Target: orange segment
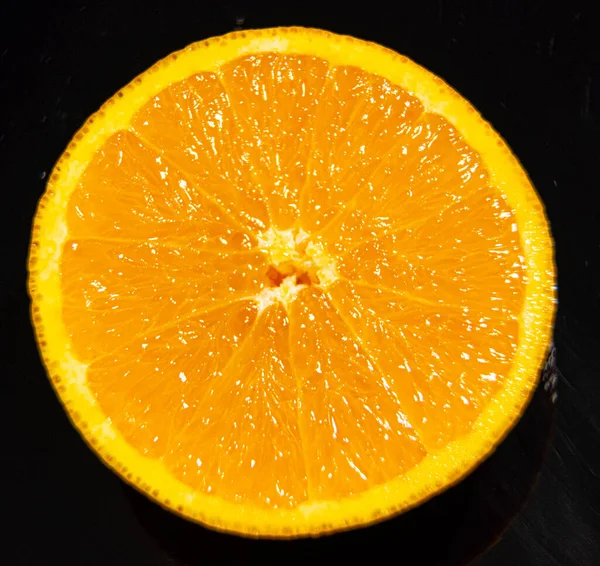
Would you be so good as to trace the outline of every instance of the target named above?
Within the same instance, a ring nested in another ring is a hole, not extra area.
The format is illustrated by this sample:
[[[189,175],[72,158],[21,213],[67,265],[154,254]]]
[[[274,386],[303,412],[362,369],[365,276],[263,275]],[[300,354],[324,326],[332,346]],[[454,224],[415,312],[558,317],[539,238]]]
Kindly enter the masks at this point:
[[[82,361],[111,352],[122,343],[148,331],[194,315],[218,304],[225,304],[233,300],[256,295],[263,287],[265,263],[263,254],[255,252],[243,252],[225,255],[215,252],[182,247],[172,248],[155,242],[122,244],[98,240],[70,240],[64,247],[62,273],[63,316],[70,333],[73,346]]]
[[[301,410],[300,427],[304,432],[306,464],[311,497],[318,499],[331,499],[358,493],[396,477],[418,463],[426,454],[404,411],[404,407],[382,374],[357,342],[351,329],[346,325],[322,291],[309,289],[300,293],[292,305],[290,338],[296,376],[299,381]]]
[[[405,127],[401,136],[397,135],[395,144],[389,148],[378,164],[358,187],[359,189],[320,234],[321,238],[340,251],[349,246],[356,246],[366,239],[375,239],[395,231],[421,224],[477,191],[488,186],[488,174],[479,155],[468,146],[457,131],[442,116],[426,113]]]
[[[250,164],[239,147],[239,130],[223,85],[215,73],[201,73],[172,85],[159,93],[135,114],[131,123],[132,129],[149,145],[157,150],[166,163],[171,163],[189,175],[194,185],[208,194],[221,204],[245,226],[256,229],[263,229],[269,226],[268,211],[258,192],[250,185],[245,185],[241,181],[249,176]]]
[[[296,416],[295,382],[290,370],[286,312],[281,307],[273,306],[256,318],[256,308],[246,301],[236,303],[227,308],[217,309],[158,333],[149,333],[126,347],[92,364],[88,373],[91,386],[105,412],[115,416],[114,424],[127,440],[147,457],[160,458],[166,468],[185,484],[196,490],[234,501],[269,507],[293,507],[306,499],[306,482],[303,457]]]
[[[214,528],[261,536],[307,535],[356,526],[408,509],[448,487],[484,459],[518,419],[535,385],[549,340],[555,306],[552,244],[542,207],[523,170],[499,137],[461,97],[421,67],[378,46],[313,30],[282,29],[234,35],[191,47],[158,64],[112,99],[77,135],[53,172],[36,216],[29,265],[34,324],[43,358],[57,392],[77,427],[107,464],[163,505]]]
[[[471,426],[491,396],[498,391],[509,372],[515,350],[518,328],[515,316],[508,319],[502,314],[488,311],[486,316],[475,308],[465,310],[422,303],[398,293],[348,282],[341,282],[330,289],[332,302],[356,334],[360,342],[381,370],[423,443],[430,450],[436,450],[463,435]]]
[[[250,249],[254,238],[251,232],[244,230],[232,216],[204,193],[202,188],[170,163],[164,161],[158,153],[148,148],[136,135],[129,132],[120,132],[109,138],[91,160],[70,199],[67,215],[67,220],[70,237],[132,240],[177,242],[200,248],[227,250]]]
[[[206,469],[192,478],[180,477],[186,483],[192,481],[195,488],[199,483],[207,492],[238,502],[247,502],[269,508],[293,508],[307,498],[305,465],[297,419],[297,403],[294,377],[291,372],[288,343],[288,320],[284,309],[279,305],[273,305],[262,313],[246,343],[219,373],[219,381],[208,388],[204,402],[199,405],[190,431],[189,448],[208,464]],[[181,465],[181,453],[173,453],[171,460],[174,465]]]
[[[500,311],[506,316],[519,317],[523,304],[526,274],[522,246],[519,240],[514,213],[494,190],[486,188],[464,198],[420,226],[366,241],[359,240],[356,248],[346,250],[340,258],[337,271],[345,278],[409,293],[434,304],[445,305],[451,304],[469,309],[475,307],[494,312]]]
[[[198,413],[199,407],[204,407],[212,389],[220,379],[221,371],[245,344],[256,321],[256,308],[248,301],[239,301],[228,306],[213,309],[181,322],[176,322],[161,330],[150,330],[114,348],[112,352],[92,362],[89,367],[87,377],[91,390],[105,413],[110,414],[114,425],[142,455],[154,458],[168,458],[175,454],[178,463],[185,468],[182,474],[193,478],[196,474],[186,473],[194,436],[194,424],[203,419]],[[197,467],[195,457],[192,462]]]
[[[312,149],[307,165],[308,177],[300,198],[301,226],[307,231],[317,231],[323,228],[334,216],[342,205],[349,201],[368,181],[371,175],[388,154],[409,141],[424,109],[422,103],[403,89],[382,78],[354,67],[343,66],[332,69],[316,110],[315,122],[319,126],[314,129]]]
[[[306,164],[313,141],[313,132],[321,128],[317,111],[328,70],[328,62],[312,57],[265,54],[240,58],[221,67],[220,76],[227,91],[232,110],[240,130],[239,147],[243,161],[252,165],[244,179],[246,186],[254,186],[260,191],[274,226],[280,229],[290,229],[296,222],[299,214],[298,195],[305,182]]]

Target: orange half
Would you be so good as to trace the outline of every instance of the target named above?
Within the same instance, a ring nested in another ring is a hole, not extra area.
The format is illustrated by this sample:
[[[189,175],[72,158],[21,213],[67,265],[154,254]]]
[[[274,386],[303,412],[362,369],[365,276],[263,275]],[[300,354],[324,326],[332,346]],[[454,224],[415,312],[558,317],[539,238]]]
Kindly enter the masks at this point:
[[[51,381],[77,429],[107,465],[160,504],[213,528],[258,536],[287,537],[328,532],[370,523],[415,506],[456,482],[494,450],[522,412],[535,386],[549,345],[556,302],[552,240],[542,206],[524,171],[503,141],[465,100],[438,78],[406,58],[377,45],[316,30],[289,28],[235,33],[193,45],[162,60],[109,100],[79,131],[55,167],[36,213],[29,259],[29,285],[36,336]]]

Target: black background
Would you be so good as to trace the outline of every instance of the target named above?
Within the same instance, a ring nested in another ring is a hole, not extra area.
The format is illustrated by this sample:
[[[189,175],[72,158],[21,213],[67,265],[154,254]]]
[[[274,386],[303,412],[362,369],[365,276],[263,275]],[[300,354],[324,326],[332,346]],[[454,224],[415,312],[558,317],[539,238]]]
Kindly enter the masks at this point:
[[[280,2],[272,5],[257,2],[109,1],[34,2],[6,0],[0,4],[0,189],[2,196],[1,314],[3,359],[1,428],[2,488],[0,561],[7,564],[155,565],[292,562],[338,562],[351,557],[363,561],[410,564],[459,564],[474,560],[476,565],[600,565],[600,331],[600,215],[598,206],[600,149],[600,50],[590,2],[547,2],[539,0],[377,2],[347,3]],[[133,491],[102,466],[73,429],[50,388],[38,356],[29,322],[25,264],[32,216],[52,166],[77,129],[109,96],[160,58],[192,42],[233,30],[238,25],[247,29],[283,25],[318,27],[375,41],[407,55],[445,79],[475,105],[508,142],[525,167],[546,204],[556,243],[560,304],[554,333],[559,370],[550,366],[526,415],[492,458],[458,486],[415,511],[375,527],[320,540],[288,543],[250,541],[213,533],[171,516]]]

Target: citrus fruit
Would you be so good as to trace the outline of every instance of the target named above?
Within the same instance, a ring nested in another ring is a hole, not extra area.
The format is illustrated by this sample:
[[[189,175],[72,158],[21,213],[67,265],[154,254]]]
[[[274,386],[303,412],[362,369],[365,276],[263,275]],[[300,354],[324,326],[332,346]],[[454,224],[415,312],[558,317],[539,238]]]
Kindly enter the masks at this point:
[[[164,506],[213,528],[251,535],[287,537],[321,533],[367,524],[415,506],[456,482],[490,453],[517,420],[532,392],[547,351],[555,307],[553,248],[543,208],[523,169],[506,145],[470,105],[441,80],[408,59],[374,44],[315,30],[292,28],[236,33],[195,44],[159,62],[108,101],[77,133],[52,173],[35,217],[29,263],[29,283],[35,332],[50,379],[77,429],[109,467]]]

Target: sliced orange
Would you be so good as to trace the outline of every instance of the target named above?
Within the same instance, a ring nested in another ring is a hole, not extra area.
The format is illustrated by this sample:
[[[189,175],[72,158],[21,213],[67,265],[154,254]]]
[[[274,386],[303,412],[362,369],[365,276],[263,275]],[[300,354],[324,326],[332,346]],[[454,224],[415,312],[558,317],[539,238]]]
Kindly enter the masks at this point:
[[[29,265],[33,318],[42,355],[54,387],[77,428],[108,466],[164,506],[213,528],[260,536],[317,534],[372,522],[414,506],[455,483],[493,450],[521,414],[535,385],[549,342],[555,308],[553,247],[543,208],[523,169],[502,140],[466,101],[440,80],[411,61],[377,45],[316,30],[290,28],[236,33],[193,45],[162,60],[112,98],[84,125],[55,167],[35,218]]]

